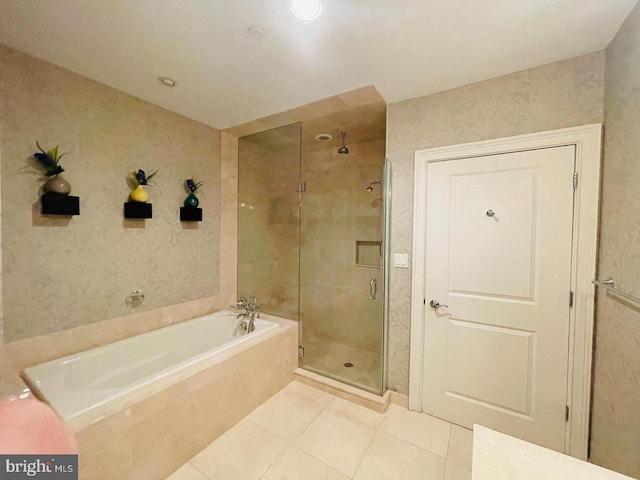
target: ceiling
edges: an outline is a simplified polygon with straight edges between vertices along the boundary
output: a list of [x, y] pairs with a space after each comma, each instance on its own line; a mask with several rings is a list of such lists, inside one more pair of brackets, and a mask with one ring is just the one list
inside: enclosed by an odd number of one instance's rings
[[[303, 22], [293, 16], [286, 0], [0, 0], [0, 42], [211, 126], [224, 129], [368, 85], [374, 85], [387, 103], [416, 97], [527, 68], [604, 49], [638, 0], [325, 0], [321, 17], [314, 22]], [[163, 75], [176, 79], [176, 88], [165, 88], [155, 79]], [[262, 38], [251, 37], [246, 30], [254, 24], [265, 30]]]

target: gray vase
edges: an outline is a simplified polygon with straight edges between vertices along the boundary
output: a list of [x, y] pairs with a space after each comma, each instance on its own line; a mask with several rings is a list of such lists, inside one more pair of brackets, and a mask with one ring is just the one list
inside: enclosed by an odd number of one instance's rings
[[59, 174], [54, 176], [47, 180], [43, 186], [43, 190], [47, 193], [55, 193], [63, 195], [68, 195], [71, 190], [71, 184], [61, 175]]

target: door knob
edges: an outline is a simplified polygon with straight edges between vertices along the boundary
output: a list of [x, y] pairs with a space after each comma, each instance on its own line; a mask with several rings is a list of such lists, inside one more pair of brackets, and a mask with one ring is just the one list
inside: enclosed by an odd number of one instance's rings
[[439, 304], [441, 303], [437, 300], [432, 299], [429, 304], [433, 309], [446, 308], [448, 308], [448, 306], [443, 304]]

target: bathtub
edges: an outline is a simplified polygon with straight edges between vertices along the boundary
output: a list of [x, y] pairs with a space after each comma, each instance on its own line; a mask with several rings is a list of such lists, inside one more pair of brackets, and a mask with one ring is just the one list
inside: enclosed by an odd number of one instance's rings
[[148, 397], [197, 374], [227, 359], [239, 351], [250, 347], [277, 333], [280, 327], [277, 322], [256, 318], [254, 332], [247, 334], [240, 329], [235, 315], [227, 311], [222, 311], [79, 353], [27, 368], [22, 373], [22, 377], [37, 397], [51, 405], [73, 430], [77, 432], [106, 417], [122, 410]]

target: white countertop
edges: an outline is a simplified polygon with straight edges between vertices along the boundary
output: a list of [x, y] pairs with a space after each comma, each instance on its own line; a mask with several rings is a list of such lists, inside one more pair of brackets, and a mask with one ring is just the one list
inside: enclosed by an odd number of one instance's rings
[[472, 480], [633, 480], [632, 478], [557, 452], [530, 443], [489, 429], [479, 425], [474, 425]]

